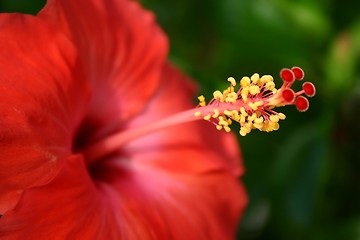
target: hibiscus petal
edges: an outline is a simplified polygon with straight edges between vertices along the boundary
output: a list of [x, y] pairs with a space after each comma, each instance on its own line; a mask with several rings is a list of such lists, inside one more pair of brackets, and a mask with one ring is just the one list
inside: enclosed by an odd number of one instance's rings
[[0, 227], [0, 238], [11, 239], [112, 239], [120, 239], [113, 236], [119, 236], [119, 228], [116, 221], [109, 208], [105, 203], [103, 196], [100, 195], [89, 176], [83, 159], [81, 155], [74, 155], [67, 158], [59, 174], [47, 185], [32, 188], [25, 191], [16, 208], [8, 212], [2, 217]]
[[[165, 239], [181, 240], [186, 239], [193, 240], [232, 239], [236, 221], [232, 220], [237, 217], [245, 202], [243, 189], [235, 179], [226, 174], [214, 173], [199, 177], [195, 176], [183, 176], [183, 179], [174, 179], [172, 175], [139, 165], [128, 165], [118, 161], [107, 162], [107, 179], [94, 183], [88, 174], [84, 160], [80, 154], [69, 157], [58, 175], [48, 185], [28, 189], [15, 209], [5, 214], [1, 220], [0, 229], [0, 237], [7, 239], [109, 239], [136, 240]], [[241, 200], [237, 202], [231, 201], [236, 198]]]
[[72, 45], [65, 36], [35, 17], [16, 14], [0, 14], [0, 87], [1, 91], [0, 112], [0, 174], [1, 178], [0, 199], [0, 214], [12, 208], [16, 203], [21, 194], [23, 189], [48, 182], [58, 171], [62, 158], [70, 153], [72, 146], [72, 138], [82, 115], [87, 94], [86, 87], [77, 69], [76, 62], [76, 53]]
[[[240, 216], [245, 206], [247, 199], [243, 186], [231, 175], [224, 171], [210, 172], [206, 174], [193, 174], [189, 172], [176, 175], [172, 172], [163, 171], [154, 166], [147, 166], [138, 162], [121, 161], [117, 160], [108, 161], [102, 170], [107, 170], [106, 176], [99, 181], [98, 187], [103, 190], [105, 195], [112, 196], [108, 198], [113, 208], [119, 211], [123, 220], [122, 229], [128, 239], [176, 239], [203, 240], [234, 239], [235, 231]], [[189, 156], [184, 155], [184, 160]]]
[[162, 66], [165, 62], [168, 46], [166, 37], [155, 24], [153, 14], [143, 10], [137, 2], [126, 0], [110, 0], [106, 1], [96, 0], [50, 0], [44, 9], [40, 12], [39, 16], [51, 21], [66, 32], [76, 45], [79, 50], [82, 63], [84, 67], [86, 76], [92, 84], [93, 94], [88, 115], [84, 122], [81, 134], [88, 143], [109, 134], [122, 129], [122, 122], [142, 110], [158, 86]]

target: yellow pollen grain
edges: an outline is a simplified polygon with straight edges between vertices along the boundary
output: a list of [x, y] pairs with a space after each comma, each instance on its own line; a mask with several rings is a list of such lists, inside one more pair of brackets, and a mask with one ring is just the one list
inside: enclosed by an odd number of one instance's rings
[[243, 137], [247, 135], [247, 133], [243, 130], [241, 129], [239, 132], [240, 135], [243, 136]]
[[260, 89], [259, 86], [255, 85], [249, 87], [249, 91], [251, 95], [255, 95], [259, 93], [260, 93]]
[[213, 113], [212, 118], [217, 118], [218, 117], [220, 113], [218, 109], [214, 109], [214, 115]]
[[217, 91], [214, 91], [213, 96], [215, 100], [218, 99], [222, 99], [223, 95], [219, 90], [215, 90]]
[[265, 85], [266, 90], [272, 91], [275, 90], [275, 83], [273, 82], [267, 82]]
[[270, 121], [276, 123], [279, 121], [279, 117], [276, 115], [271, 115], [270, 117]]
[[276, 122], [274, 125], [273, 130], [278, 130], [280, 126], [279, 127], [279, 123]]
[[236, 80], [232, 77], [230, 77], [226, 80], [231, 83], [232, 86], [236, 86]]
[[198, 97], [200, 107], [201, 106], [206, 106], [205, 97], [202, 95]]
[[252, 129], [245, 126], [242, 126], [240, 129], [240, 135], [244, 136], [248, 134], [248, 132], [249, 134], [251, 130]]
[[286, 115], [282, 113], [279, 113], [278, 115], [279, 119], [284, 120], [286, 117]]
[[217, 124], [224, 126], [224, 127], [229, 125], [229, 123], [227, 121], [223, 120], [219, 120], [219, 123]]
[[253, 110], [256, 111], [258, 107], [252, 102], [251, 102], [249, 104], [248, 102], [248, 106]]
[[240, 109], [240, 113], [246, 117], [247, 116], [248, 116], [247, 112], [246, 112], [244, 107], [241, 107]]
[[227, 132], [230, 132], [231, 131], [230, 127], [226, 126], [224, 126], [224, 130]]
[[201, 112], [199, 111], [198, 111], [194, 113], [194, 116], [198, 117], [201, 116]]
[[242, 87], [246, 87], [250, 85], [250, 78], [248, 77], [243, 77], [240, 81], [241, 88]]
[[259, 74], [257, 73], [254, 74], [250, 77], [252, 78], [250, 78], [253, 83], [256, 84], [260, 78]]
[[242, 87], [241, 94], [246, 94], [246, 96], [249, 92], [249, 87], [244, 87], [243, 89]]
[[241, 99], [242, 98], [244, 103], [247, 103], [248, 97], [247, 99], [247, 94], [242, 93], [241, 95]]
[[258, 107], [263, 105], [263, 101], [258, 101], [253, 103], [257, 106], [258, 106]]
[[241, 115], [240, 117], [240, 121], [239, 119], [240, 123], [245, 123], [246, 121], [246, 119], [244, 115]]
[[231, 87], [229, 87], [223, 91], [223, 96], [227, 96], [231, 91], [232, 93], [232, 91]]
[[251, 109], [255, 111], [259, 108], [258, 107], [263, 105], [263, 101], [258, 101], [253, 103], [251, 102], [247, 105], [251, 108], [253, 108]]
[[248, 121], [254, 121], [257, 117], [257, 116], [254, 112], [252, 115], [248, 117]]
[[211, 116], [209, 113], [208, 115], [204, 116], [204, 118], [202, 119], [206, 120], [210, 120]]
[[218, 130], [222, 130], [223, 127], [220, 125], [216, 125], [216, 129]]
[[271, 82], [273, 82], [274, 79], [273, 78], [271, 75], [263, 75], [261, 78], [262, 82], [266, 83]]
[[230, 102], [235, 103], [238, 97], [238, 96], [235, 92], [231, 92], [227, 95], [226, 100], [226, 102]]
[[254, 122], [255, 123], [263, 123], [264, 122], [264, 118], [262, 116], [260, 117], [255, 119]]
[[261, 130], [264, 125], [264, 123], [254, 123], [253, 126], [258, 129]]
[[231, 117], [233, 116], [233, 112], [228, 110], [224, 110], [224, 114]]

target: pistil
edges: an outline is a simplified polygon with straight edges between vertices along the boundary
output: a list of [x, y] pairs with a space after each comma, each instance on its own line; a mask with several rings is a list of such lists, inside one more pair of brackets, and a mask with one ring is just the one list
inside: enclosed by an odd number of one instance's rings
[[295, 105], [299, 111], [303, 112], [307, 110], [309, 106], [309, 100], [301, 94], [311, 97], [315, 95], [315, 88], [313, 84], [309, 82], [304, 82], [302, 90], [295, 92], [291, 88], [295, 80], [301, 80], [305, 77], [302, 69], [298, 67], [294, 67], [291, 69], [281, 69], [280, 76], [283, 81], [282, 87], [276, 90], [273, 77], [269, 75], [265, 75], [261, 77], [257, 73], [249, 77], [244, 77], [239, 81], [240, 88], [235, 92], [236, 80], [231, 77], [227, 79], [230, 84], [228, 88], [222, 91], [216, 90], [213, 94], [213, 99], [206, 103], [204, 96], [198, 97], [199, 101], [199, 105], [195, 108], [182, 112], [143, 126], [129, 129], [115, 134], [104, 139], [92, 145], [83, 151], [83, 153], [90, 164], [120, 149], [124, 145], [136, 139], [154, 132], [162, 130], [172, 126], [203, 119], [210, 122], [215, 125], [216, 129], [230, 132], [232, 123], [237, 122], [240, 126], [239, 134], [244, 137], [254, 129], [269, 132], [279, 129], [279, 120], [283, 120], [286, 118], [285, 114], [274, 111], [274, 107], [279, 107], [287, 105]]

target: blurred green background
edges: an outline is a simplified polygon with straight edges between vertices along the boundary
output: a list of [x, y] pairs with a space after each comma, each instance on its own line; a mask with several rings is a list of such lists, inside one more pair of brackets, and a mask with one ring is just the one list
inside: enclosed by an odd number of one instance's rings
[[[247, 187], [250, 202], [239, 227], [238, 240], [261, 239], [360, 239], [360, 145], [360, 81], [360, 2], [353, 0], [342, 1], [338, 0], [167, 0], [141, 0], [145, 7], [154, 11], [160, 24], [168, 35], [171, 43], [170, 59], [199, 82], [201, 93], [210, 98], [214, 89], [225, 87], [227, 76], [233, 76], [238, 80], [243, 76], [255, 73], [278, 75], [280, 69], [284, 67], [301, 66], [305, 71], [307, 81], [312, 81], [317, 86], [317, 95], [310, 99], [310, 109], [305, 113], [298, 113], [294, 107], [288, 107], [283, 111], [288, 117], [281, 124], [280, 130], [269, 134], [254, 131], [244, 138], [239, 138], [247, 171], [243, 179]], [[24, 1], [1, 0], [0, 7], [1, 12], [17, 12], [36, 13], [44, 4], [43, 0]]]

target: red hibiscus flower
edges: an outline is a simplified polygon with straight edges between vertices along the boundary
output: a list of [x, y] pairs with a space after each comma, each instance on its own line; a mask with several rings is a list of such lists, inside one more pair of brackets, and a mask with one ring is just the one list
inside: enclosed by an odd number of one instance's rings
[[237, 178], [242, 172], [238, 147], [233, 135], [219, 132], [212, 125], [203, 122], [179, 123], [186, 122], [180, 115], [170, 116], [192, 107], [191, 100], [195, 91], [193, 83], [166, 62], [167, 44], [166, 38], [154, 22], [152, 13], [142, 10], [138, 3], [126, 0], [50, 0], [37, 17], [18, 14], [0, 14], [0, 87], [1, 91], [0, 112], [0, 221], [0, 238], [5, 239], [154, 239], [232, 239], [240, 216], [246, 202], [246, 195]]

